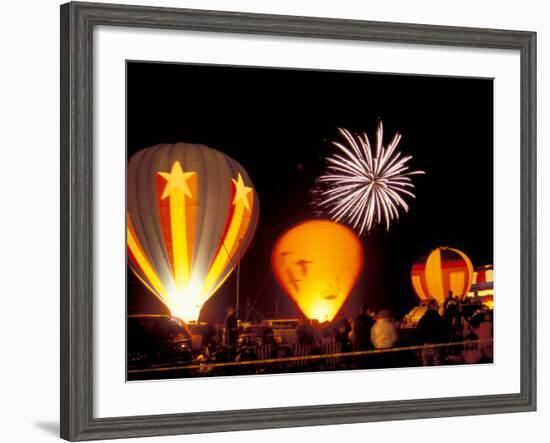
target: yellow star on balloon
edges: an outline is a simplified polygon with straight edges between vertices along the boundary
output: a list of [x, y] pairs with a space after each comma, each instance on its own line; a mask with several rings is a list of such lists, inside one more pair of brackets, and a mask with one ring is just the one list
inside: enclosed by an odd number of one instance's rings
[[176, 190], [182, 191], [185, 196], [192, 197], [192, 194], [190, 190], [187, 182], [190, 178], [196, 174], [195, 172], [184, 172], [179, 161], [176, 160], [174, 163], [170, 172], [159, 172], [157, 173], [167, 180], [161, 199], [164, 199], [172, 194]]
[[236, 189], [235, 196], [233, 201], [233, 205], [235, 205], [242, 200], [245, 208], [250, 211], [248, 195], [253, 189], [252, 187], [245, 186], [243, 179], [239, 172], [237, 180], [233, 179], [231, 180], [235, 185]]

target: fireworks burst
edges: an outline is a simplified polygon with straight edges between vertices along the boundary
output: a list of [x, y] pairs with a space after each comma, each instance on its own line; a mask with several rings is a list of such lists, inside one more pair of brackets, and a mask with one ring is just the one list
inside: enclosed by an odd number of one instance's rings
[[392, 221], [399, 218], [399, 208], [403, 209], [407, 212], [409, 207], [404, 198], [406, 196], [415, 197], [412, 191], [414, 187], [410, 176], [424, 173], [424, 171], [411, 171], [407, 163], [413, 156], [404, 156], [397, 149], [402, 134], [396, 133], [392, 140], [387, 146], [383, 146], [383, 124], [379, 122], [376, 137], [376, 145], [373, 149], [366, 133], [354, 136], [346, 129], [338, 129], [347, 143], [332, 142], [339, 152], [327, 157], [327, 171], [316, 180], [317, 185], [313, 192], [315, 205], [336, 221], [344, 221], [362, 235], [384, 221], [387, 231]]

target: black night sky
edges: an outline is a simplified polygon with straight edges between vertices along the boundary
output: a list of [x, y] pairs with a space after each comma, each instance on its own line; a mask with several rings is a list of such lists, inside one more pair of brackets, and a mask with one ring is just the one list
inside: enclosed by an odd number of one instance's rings
[[[363, 273], [340, 313], [354, 318], [361, 303], [366, 302], [375, 309], [388, 308], [399, 318], [417, 303], [410, 282], [410, 266], [421, 254], [437, 246], [457, 247], [468, 255], [475, 266], [493, 263], [493, 83], [491, 79], [414, 76], [322, 71], [127, 62], [127, 155], [156, 144], [182, 142], [201, 143], [222, 151], [242, 164], [252, 179], [260, 198], [260, 220], [254, 239], [241, 264], [241, 299], [244, 305], [247, 298], [268, 318], [274, 315], [276, 302], [281, 316], [298, 316], [298, 311], [276, 282], [271, 270], [270, 259], [273, 243], [286, 229], [314, 216], [310, 193], [314, 180], [324, 169], [326, 155], [335, 151], [330, 142], [339, 139], [338, 126], [356, 132], [367, 132], [373, 141], [378, 120], [384, 121], [385, 143], [398, 131], [404, 135], [399, 145], [402, 153], [414, 155], [409, 166], [426, 171], [426, 175], [413, 177], [416, 187], [416, 200], [409, 200], [412, 209], [392, 225], [388, 233], [381, 227], [364, 237], [365, 262]], [[167, 313], [166, 308], [128, 271], [128, 313]], [[233, 274], [203, 308], [200, 319], [215, 323], [223, 320], [224, 308], [235, 301], [235, 279]]]

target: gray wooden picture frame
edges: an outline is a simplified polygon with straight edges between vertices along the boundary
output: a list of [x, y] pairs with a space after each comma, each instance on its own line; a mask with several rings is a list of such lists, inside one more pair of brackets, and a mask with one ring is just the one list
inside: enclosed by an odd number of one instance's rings
[[[69, 3], [61, 6], [61, 318], [61, 437], [70, 441], [132, 437], [366, 422], [372, 421], [532, 411], [536, 408], [536, 32], [527, 32], [318, 18], [84, 3]], [[127, 417], [97, 418], [93, 417], [93, 219], [93, 104], [92, 99], [93, 29], [100, 26], [113, 26], [259, 34], [312, 38], [341, 39], [483, 48], [509, 49], [519, 51], [521, 60], [521, 218], [521, 338], [521, 393], [511, 394], [309, 406]]]

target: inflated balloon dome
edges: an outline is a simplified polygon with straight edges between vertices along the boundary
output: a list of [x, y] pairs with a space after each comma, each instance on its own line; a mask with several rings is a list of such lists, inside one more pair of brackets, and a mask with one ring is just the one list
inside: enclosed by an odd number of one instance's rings
[[335, 222], [326, 220], [311, 220], [300, 224], [287, 231], [277, 240], [272, 253], [272, 267], [279, 283], [306, 317], [324, 322], [333, 320], [352, 290], [361, 272], [363, 261], [363, 251], [361, 243], [353, 231], [347, 227]]
[[171, 144], [162, 144], [141, 150], [132, 156], [128, 165], [127, 226], [127, 240], [129, 263], [132, 270], [145, 286], [169, 308], [172, 314], [186, 320], [197, 320], [202, 306], [217, 290], [229, 275], [252, 240], [258, 222], [259, 210], [258, 196], [246, 171], [239, 163], [221, 152], [203, 145], [183, 143]]

